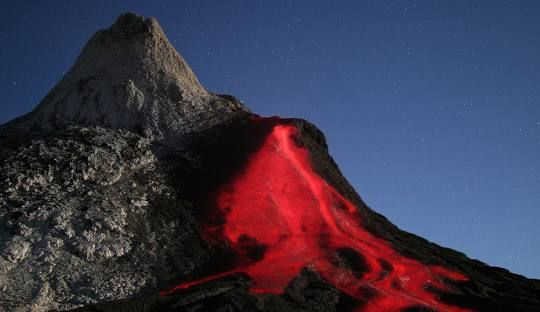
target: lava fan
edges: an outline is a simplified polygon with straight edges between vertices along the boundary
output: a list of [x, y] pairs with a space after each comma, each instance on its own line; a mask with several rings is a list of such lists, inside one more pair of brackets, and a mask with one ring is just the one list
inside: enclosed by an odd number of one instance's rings
[[256, 293], [282, 294], [284, 289], [304, 267], [317, 272], [325, 281], [362, 303], [362, 311], [398, 310], [415, 307], [423, 307], [441, 311], [470, 311], [440, 302], [432, 288], [448, 292], [447, 280], [464, 282], [469, 279], [462, 274], [441, 266], [430, 266], [400, 255], [389, 243], [365, 230], [358, 209], [315, 172], [311, 165], [309, 152], [297, 143], [298, 130], [292, 125], [284, 123], [275, 125], [258, 151], [250, 158], [244, 171], [220, 189], [215, 205], [225, 217], [225, 223], [209, 230], [231, 244], [239, 257], [238, 262], [233, 270], [181, 284], [169, 291], [161, 293], [165, 295], [221, 277], [240, 272], [247, 274], [254, 281], [250, 291]]

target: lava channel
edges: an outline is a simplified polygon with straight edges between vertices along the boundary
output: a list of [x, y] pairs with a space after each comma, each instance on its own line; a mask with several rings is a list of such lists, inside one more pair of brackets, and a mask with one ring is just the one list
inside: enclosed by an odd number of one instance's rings
[[450, 290], [443, 280], [468, 281], [464, 275], [441, 266], [426, 265], [401, 255], [386, 241], [375, 236], [363, 228], [361, 218], [356, 207], [318, 175], [311, 166], [309, 152], [295, 143], [294, 137], [298, 135], [297, 127], [287, 124], [279, 124], [274, 126], [261, 147], [250, 159], [243, 173], [220, 189], [216, 204], [226, 218], [220, 230], [241, 258], [235, 269], [199, 280], [183, 283], [161, 294], [167, 295], [186, 288], [242, 271], [252, 279], [251, 293], [263, 293], [282, 294], [285, 286], [305, 268], [315, 271], [327, 282], [343, 292], [363, 303], [358, 309], [362, 311], [397, 311], [413, 307], [421, 307], [442, 311], [471, 311], [441, 302], [436, 294], [426, 288], [434, 288], [444, 292]]

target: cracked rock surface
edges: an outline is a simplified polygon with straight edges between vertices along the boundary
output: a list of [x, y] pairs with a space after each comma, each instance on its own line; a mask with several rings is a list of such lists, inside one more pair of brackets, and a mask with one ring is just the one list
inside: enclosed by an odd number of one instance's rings
[[95, 127], [73, 127], [64, 131], [31, 138], [21, 137], [0, 140], [3, 147], [0, 157], [0, 227], [0, 309], [44, 311], [51, 308], [66, 309], [92, 302], [122, 298], [149, 288], [155, 292], [160, 275], [174, 276], [193, 264], [182, 263], [182, 258], [204, 256], [203, 254], [191, 255], [184, 250], [190, 244], [197, 244], [198, 238], [185, 230], [195, 221], [188, 213], [191, 208], [190, 203], [177, 198], [177, 193], [166, 181], [167, 164], [158, 161], [150, 140], [126, 130], [114, 130]]

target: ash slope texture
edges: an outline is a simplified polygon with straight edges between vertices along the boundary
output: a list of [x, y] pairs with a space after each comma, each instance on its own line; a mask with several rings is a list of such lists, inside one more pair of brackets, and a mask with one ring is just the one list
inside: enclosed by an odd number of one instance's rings
[[[213, 94], [202, 87], [186, 63], [168, 42], [156, 21], [125, 13], [108, 29], [97, 32], [90, 40], [73, 67], [34, 111], [0, 127], [0, 293], [0, 311], [37, 311], [77, 309], [81, 311], [341, 311], [364, 308], [375, 294], [366, 293], [363, 301], [333, 285], [329, 279], [313, 268], [305, 267], [289, 281], [282, 293], [253, 294], [254, 279], [243, 271], [208, 280], [162, 297], [157, 292], [172, 289], [183, 282], [200, 280], [235, 268], [243, 260], [242, 252], [248, 250], [248, 259], [257, 262], [265, 248], [253, 243], [249, 249], [236, 249], [233, 241], [211, 239], [201, 224], [223, 225], [225, 215], [215, 209], [216, 191], [246, 170], [248, 161], [264, 144], [264, 140], [277, 124], [287, 124], [297, 129], [296, 143], [307, 151], [314, 171], [356, 208], [364, 229], [376, 238], [387, 242], [397, 254], [428, 266], [440, 266], [468, 277], [468, 282], [444, 281], [452, 291], [426, 289], [446, 305], [481, 311], [540, 311], [540, 283], [470, 259], [458, 252], [438, 246], [412, 234], [401, 231], [382, 216], [367, 207], [342, 175], [329, 155], [323, 134], [314, 126], [303, 120], [265, 119], [259, 122], [235, 97]], [[362, 275], [356, 263], [362, 259], [343, 251], [337, 254], [333, 262], [336, 267]], [[408, 309], [428, 311], [427, 307], [418, 305]]]
[[5, 126], [35, 131], [48, 130], [72, 124], [89, 126], [93, 125], [117, 128], [137, 128], [147, 136], [156, 139], [170, 138], [206, 128], [224, 121], [224, 119], [233, 115], [247, 112], [246, 108], [232, 97], [223, 97], [206, 91], [200, 84], [190, 68], [166, 38], [161, 27], [154, 18], [145, 19], [133, 14], [123, 14], [110, 28], [98, 31], [88, 42], [73, 66], [62, 79], [31, 113], [14, 120]]

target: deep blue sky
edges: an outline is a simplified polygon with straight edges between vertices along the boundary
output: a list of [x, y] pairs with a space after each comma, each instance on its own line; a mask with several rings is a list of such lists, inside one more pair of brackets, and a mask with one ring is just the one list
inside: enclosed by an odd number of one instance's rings
[[540, 278], [540, 91], [540, 1], [459, 1], [253, 1], [150, 1], [1, 1], [0, 8], [2, 46], [0, 50], [0, 124], [32, 109], [60, 79], [73, 63], [86, 41], [97, 29], [109, 26], [121, 12], [132, 11], [145, 16], [156, 16], [169, 38], [191, 66], [208, 90], [236, 95], [258, 114], [306, 118], [320, 127], [326, 134], [332, 154], [344, 173], [367, 203], [400, 227], [442, 245], [459, 250], [470, 256], [530, 277]]

